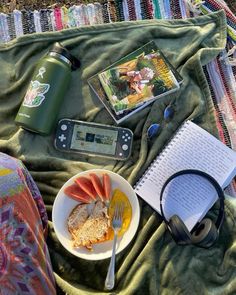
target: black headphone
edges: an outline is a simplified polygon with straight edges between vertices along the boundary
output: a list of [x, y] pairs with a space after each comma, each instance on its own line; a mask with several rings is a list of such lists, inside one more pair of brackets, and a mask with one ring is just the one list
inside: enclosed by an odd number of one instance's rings
[[[224, 218], [224, 193], [222, 189], [218, 183], [213, 177], [206, 173], [202, 171], [191, 169], [182, 170], [174, 174], [167, 179], [162, 188], [160, 195], [160, 209], [162, 217], [176, 243], [180, 245], [193, 244], [200, 247], [207, 248], [211, 247], [216, 241], [218, 237], [220, 228], [221, 228]], [[219, 212], [217, 219], [215, 223], [209, 218], [204, 218], [201, 222], [197, 223], [191, 232], [188, 229], [184, 223], [178, 215], [173, 215], [168, 222], [164, 214], [162, 202], [163, 196], [164, 191], [167, 185], [175, 178], [181, 175], [185, 175], [186, 174], [192, 174], [201, 176], [210, 182], [214, 187], [217, 193], [220, 204]]]

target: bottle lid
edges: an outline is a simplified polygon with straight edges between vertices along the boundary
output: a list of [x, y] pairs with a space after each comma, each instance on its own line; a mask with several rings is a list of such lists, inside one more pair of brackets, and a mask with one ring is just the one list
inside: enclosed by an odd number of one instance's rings
[[54, 52], [63, 56], [67, 58], [71, 63], [71, 69], [74, 70], [78, 69], [80, 66], [80, 61], [73, 55], [64, 47], [58, 42], [56, 42], [50, 50], [50, 52]]

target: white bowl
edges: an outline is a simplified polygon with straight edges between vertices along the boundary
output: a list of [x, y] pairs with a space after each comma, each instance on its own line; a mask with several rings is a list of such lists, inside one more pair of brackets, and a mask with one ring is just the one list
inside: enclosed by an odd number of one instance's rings
[[68, 180], [62, 187], [58, 193], [55, 199], [52, 210], [52, 219], [55, 232], [59, 240], [64, 247], [71, 253], [78, 257], [89, 260], [100, 260], [111, 257], [112, 251], [112, 245], [113, 241], [108, 241], [96, 244], [93, 245], [93, 251], [90, 251], [83, 247], [79, 248], [73, 248], [71, 236], [67, 228], [67, 219], [72, 210], [72, 209], [79, 203], [65, 195], [64, 190], [67, 186], [73, 184], [75, 179], [80, 176], [87, 176], [92, 172], [96, 174], [101, 177], [103, 173], [107, 173], [110, 177], [111, 180], [112, 190], [119, 188], [122, 192], [126, 194], [129, 199], [130, 203], [132, 207], [132, 218], [129, 227], [122, 237], [118, 238], [117, 253], [121, 252], [132, 240], [137, 230], [139, 222], [140, 216], [140, 212], [139, 203], [136, 195], [132, 187], [124, 178], [117, 174], [108, 170], [102, 169], [92, 169], [77, 174]]

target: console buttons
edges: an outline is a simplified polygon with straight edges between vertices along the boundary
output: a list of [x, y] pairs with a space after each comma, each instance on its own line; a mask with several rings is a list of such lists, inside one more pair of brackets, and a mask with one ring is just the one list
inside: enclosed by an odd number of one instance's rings
[[126, 134], [122, 135], [122, 139], [126, 142], [129, 140], [131, 140], [131, 136], [125, 131], [122, 132]]
[[67, 125], [66, 124], [62, 124], [61, 126], [61, 130], [65, 131], [66, 129], [67, 131]]
[[66, 140], [66, 136], [65, 138], [64, 134], [62, 134], [58, 137], [62, 143], [64, 140]]

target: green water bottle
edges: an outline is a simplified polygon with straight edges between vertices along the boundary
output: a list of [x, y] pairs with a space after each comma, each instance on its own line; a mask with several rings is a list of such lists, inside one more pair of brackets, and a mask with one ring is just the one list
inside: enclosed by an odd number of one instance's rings
[[51, 50], [48, 53], [48, 54], [39, 61], [35, 69], [33, 76], [15, 120], [15, 122], [23, 128], [37, 133], [46, 135], [51, 133], [54, 126], [55, 126], [58, 113], [63, 99], [71, 78], [71, 71], [77, 69], [80, 64], [79, 60], [72, 55], [68, 50], [59, 43], [55, 43]]

